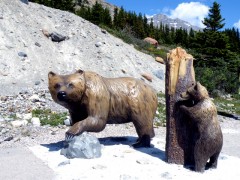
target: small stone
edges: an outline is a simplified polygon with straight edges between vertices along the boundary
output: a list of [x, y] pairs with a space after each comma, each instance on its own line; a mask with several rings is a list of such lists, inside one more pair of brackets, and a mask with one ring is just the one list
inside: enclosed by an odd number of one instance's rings
[[21, 57], [27, 57], [27, 54], [23, 52], [18, 52], [18, 55]]
[[164, 59], [160, 57], [156, 57], [155, 60], [160, 63], [162, 64], [166, 64], [165, 63]]
[[107, 34], [107, 31], [103, 29], [100, 31], [104, 34]]
[[41, 45], [37, 42], [35, 42], [35, 45], [39, 47], [41, 47]]
[[157, 70], [152, 73], [158, 78], [162, 80], [164, 80], [165, 79], [165, 75], [163, 70]]
[[98, 42], [94, 45], [97, 47], [99, 47], [103, 45], [103, 43], [102, 42]]
[[153, 77], [149, 74], [148, 73], [144, 73], [140, 75], [142, 75], [142, 77], [143, 77], [149, 81], [152, 82]]
[[37, 127], [41, 126], [40, 119], [37, 117], [33, 117], [31, 120], [31, 123], [34, 124], [32, 125]]
[[96, 165], [91, 168], [101, 170], [103, 169], [106, 169], [108, 167], [101, 165]]
[[60, 42], [66, 40], [64, 39], [68, 39], [68, 37], [62, 35], [56, 32], [54, 32], [50, 34], [50, 36], [53, 42]]
[[150, 163], [148, 159], [142, 159], [135, 161], [139, 164], [150, 164]]
[[58, 164], [58, 166], [64, 166], [68, 164], [70, 164], [70, 160], [65, 160], [67, 161], [64, 161]]
[[41, 82], [39, 81], [35, 81], [35, 85], [40, 85]]
[[14, 120], [16, 121], [11, 121], [11, 125], [16, 128], [17, 127], [19, 127], [24, 126], [28, 124], [28, 121], [26, 120]]
[[27, 0], [19, 0], [22, 2], [28, 5], [29, 3], [29, 1]]
[[32, 113], [26, 113], [28, 114], [24, 114], [23, 117], [24, 120], [28, 120], [32, 119]]
[[39, 102], [40, 100], [39, 96], [36, 94], [32, 95], [29, 99], [30, 100], [33, 102]]
[[22, 119], [23, 117], [23, 115], [19, 113], [16, 113], [16, 118], [18, 119]]
[[64, 120], [64, 124], [67, 126], [70, 126], [71, 124], [71, 120], [72, 119], [68, 118]]
[[5, 139], [3, 140], [5, 141], [9, 141], [13, 140], [13, 136], [11, 136]]

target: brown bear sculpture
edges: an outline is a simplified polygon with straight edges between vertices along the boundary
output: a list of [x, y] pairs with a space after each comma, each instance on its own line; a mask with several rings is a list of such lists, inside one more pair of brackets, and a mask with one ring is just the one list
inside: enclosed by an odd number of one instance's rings
[[78, 70], [77, 72], [67, 75], [58, 75], [50, 71], [48, 75], [49, 81], [49, 90], [54, 101], [68, 109], [71, 117], [71, 123], [72, 127], [66, 132], [66, 140], [72, 139], [76, 135], [78, 135], [85, 131], [90, 132], [99, 132], [103, 130], [107, 124], [118, 124], [132, 122], [136, 129], [139, 138], [133, 147], [149, 147], [150, 145], [151, 138], [154, 137], [153, 120], [157, 109], [157, 94], [151, 87], [142, 81], [131, 77], [113, 78], [105, 78], [94, 72]]
[[180, 108], [191, 120], [190, 125], [192, 129], [196, 129], [193, 134], [193, 138], [194, 146], [193, 144], [194, 165], [195, 171], [200, 172], [204, 172], [205, 169], [212, 168], [217, 168], [217, 164], [219, 155], [221, 151], [223, 143], [223, 137], [220, 125], [217, 116], [217, 110], [214, 104], [210, 98], [207, 89], [198, 82], [191, 87], [185, 92], [181, 94], [181, 97], [186, 100], [189, 100], [193, 102], [193, 106], [189, 107], [181, 104]]

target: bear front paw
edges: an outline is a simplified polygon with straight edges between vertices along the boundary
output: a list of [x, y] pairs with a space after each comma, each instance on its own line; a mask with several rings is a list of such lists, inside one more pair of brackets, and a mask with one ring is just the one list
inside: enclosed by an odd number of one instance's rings
[[74, 137], [75, 136], [79, 135], [80, 134], [81, 134], [79, 129], [78, 126], [73, 126], [66, 132], [65, 136], [65, 140], [67, 141], [71, 141]]
[[66, 132], [65, 137], [65, 141], [67, 142], [72, 141], [72, 139], [76, 136], [70, 133]]

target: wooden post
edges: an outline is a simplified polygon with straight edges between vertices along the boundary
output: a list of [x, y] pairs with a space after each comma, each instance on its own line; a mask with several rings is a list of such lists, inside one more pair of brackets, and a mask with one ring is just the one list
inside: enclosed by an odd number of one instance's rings
[[166, 98], [166, 116], [167, 120], [166, 149], [166, 159], [168, 163], [182, 164], [187, 165], [193, 164], [193, 157], [192, 153], [191, 148], [193, 148], [190, 141], [191, 133], [191, 129], [188, 125], [190, 121], [188, 121], [188, 117], [185, 117], [179, 110], [179, 106], [180, 94], [185, 91], [186, 91], [188, 87], [192, 86], [195, 82], [195, 74], [193, 66], [193, 57], [186, 53], [185, 49], [179, 48], [174, 49], [169, 53], [168, 53], [166, 65], [166, 90], [165, 94]]

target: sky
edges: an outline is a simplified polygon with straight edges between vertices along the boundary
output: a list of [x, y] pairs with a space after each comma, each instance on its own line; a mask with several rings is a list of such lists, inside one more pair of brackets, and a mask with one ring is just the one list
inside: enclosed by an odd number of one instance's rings
[[[214, 0], [195, 0], [190, 1], [186, 0], [104, 0], [107, 2], [116, 5], [120, 7], [122, 6], [126, 11], [134, 11], [137, 13], [141, 13], [147, 15], [145, 16], [150, 16], [156, 14], [164, 14], [172, 18], [178, 18], [186, 21], [192, 24], [203, 28], [202, 20], [207, 17], [209, 12], [209, 8], [212, 7]], [[225, 25], [223, 29], [227, 28], [231, 28], [235, 27], [240, 29], [240, 15], [239, 10], [240, 4], [240, 0], [215, 0], [220, 6], [222, 18], [225, 18]]]

